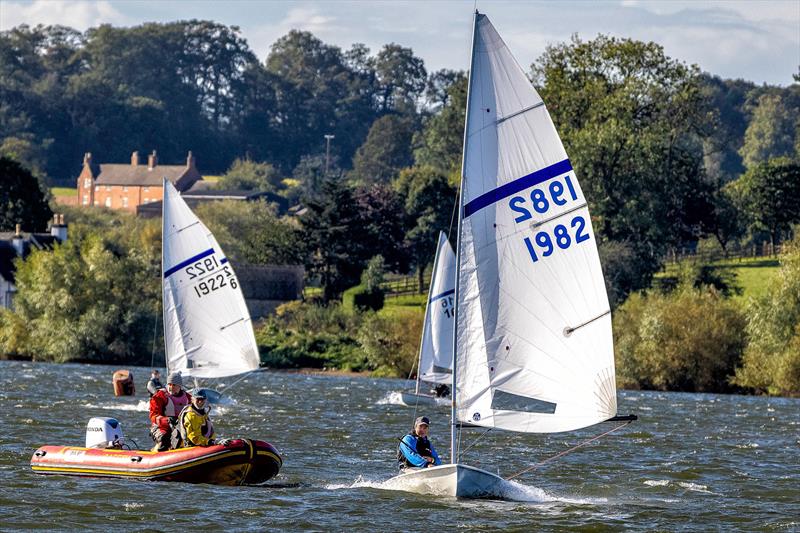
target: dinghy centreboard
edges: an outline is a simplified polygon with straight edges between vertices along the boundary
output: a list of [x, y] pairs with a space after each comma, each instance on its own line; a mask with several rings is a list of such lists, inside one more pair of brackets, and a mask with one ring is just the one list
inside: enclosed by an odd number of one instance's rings
[[232, 377], [258, 369], [260, 360], [248, 309], [233, 268], [210, 230], [197, 218], [171, 183], [164, 179], [164, 191], [162, 229], [163, 309], [167, 371], [181, 371], [184, 376], [199, 379]]
[[428, 296], [419, 353], [419, 360], [415, 392], [401, 392], [401, 402], [408, 406], [436, 404], [436, 396], [419, 391], [422, 382], [440, 385], [450, 385], [452, 378], [452, 361], [454, 313], [455, 273], [456, 258], [446, 235], [440, 231], [434, 262], [434, 266]]
[[464, 425], [531, 433], [551, 433], [575, 430], [614, 418], [617, 410], [614, 359], [610, 309], [586, 199], [542, 99], [485, 15], [476, 12], [468, 91], [458, 230], [455, 317], [451, 464], [406, 472], [390, 480], [389, 487], [420, 493], [471, 498], [503, 498], [507, 482], [499, 476], [458, 462], [457, 431]]

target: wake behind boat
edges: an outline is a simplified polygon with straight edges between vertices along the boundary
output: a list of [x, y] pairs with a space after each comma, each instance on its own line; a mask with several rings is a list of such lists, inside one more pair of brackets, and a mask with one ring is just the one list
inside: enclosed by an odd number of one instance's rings
[[610, 309], [587, 202], [545, 105], [487, 17], [475, 12], [469, 79], [459, 213], [454, 314], [451, 432], [451, 464], [405, 471], [386, 483], [416, 493], [472, 498], [504, 498], [507, 481], [499, 476], [458, 462], [457, 434], [462, 425], [529, 433], [567, 432], [615, 418], [617, 406]]

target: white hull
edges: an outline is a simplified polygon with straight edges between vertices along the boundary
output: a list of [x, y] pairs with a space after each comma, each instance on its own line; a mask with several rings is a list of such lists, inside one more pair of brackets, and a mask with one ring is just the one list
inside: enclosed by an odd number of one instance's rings
[[402, 473], [386, 482], [385, 487], [391, 489], [436, 496], [444, 496], [473, 499], [481, 498], [488, 499], [505, 499], [509, 483], [497, 475], [474, 467], [460, 464], [449, 464], [422, 469], [415, 469]]
[[432, 395], [422, 394], [418, 394], [407, 392], [400, 392], [400, 402], [404, 405], [408, 406], [425, 405], [437, 405], [437, 398]]

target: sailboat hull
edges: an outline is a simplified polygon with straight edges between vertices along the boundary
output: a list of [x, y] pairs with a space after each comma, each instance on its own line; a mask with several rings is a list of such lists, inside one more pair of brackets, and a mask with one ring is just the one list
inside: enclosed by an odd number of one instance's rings
[[400, 399], [401, 403], [407, 406], [426, 405], [437, 405], [437, 398], [431, 395], [421, 394], [417, 394], [409, 392], [400, 392]]
[[401, 474], [389, 480], [386, 484], [387, 488], [428, 495], [473, 499], [504, 499], [507, 492], [508, 482], [496, 475], [481, 469], [461, 464], [450, 464], [422, 469], [415, 469]]

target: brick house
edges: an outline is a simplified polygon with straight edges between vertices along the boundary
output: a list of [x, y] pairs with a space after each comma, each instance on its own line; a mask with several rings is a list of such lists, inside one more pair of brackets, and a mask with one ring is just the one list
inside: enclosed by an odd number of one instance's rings
[[133, 151], [130, 164], [94, 164], [91, 153], [85, 153], [82, 170], [77, 180], [78, 206], [102, 206], [114, 209], [136, 212], [137, 206], [163, 200], [162, 178], [166, 178], [180, 191], [184, 191], [203, 178], [195, 166], [195, 160], [190, 150], [185, 165], [159, 165], [155, 151], [150, 154], [146, 165], [140, 164], [138, 151]]

